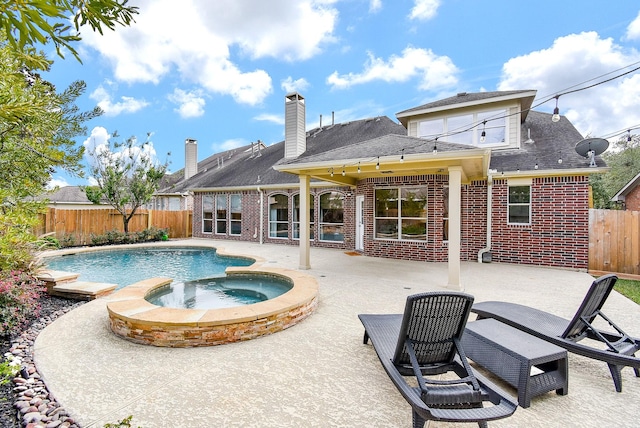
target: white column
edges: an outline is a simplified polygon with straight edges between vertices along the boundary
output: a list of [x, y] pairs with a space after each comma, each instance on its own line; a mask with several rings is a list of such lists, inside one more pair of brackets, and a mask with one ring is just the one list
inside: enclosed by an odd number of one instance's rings
[[299, 175], [300, 185], [300, 196], [299, 200], [300, 204], [300, 240], [299, 238], [300, 254], [299, 269], [304, 270], [310, 269], [310, 238], [309, 234], [310, 222], [309, 216], [310, 208], [310, 177], [306, 175]]
[[448, 167], [449, 175], [449, 215], [448, 238], [448, 287], [458, 290], [464, 290], [460, 278], [461, 214], [461, 186], [462, 168], [458, 166]]

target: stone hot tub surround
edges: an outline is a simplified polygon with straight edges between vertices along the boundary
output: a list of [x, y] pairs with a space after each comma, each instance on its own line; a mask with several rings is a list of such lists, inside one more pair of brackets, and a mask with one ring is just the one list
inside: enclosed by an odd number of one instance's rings
[[135, 343], [166, 347], [192, 347], [217, 345], [252, 339], [283, 330], [296, 324], [310, 315], [317, 306], [318, 285], [314, 278], [301, 272], [284, 269], [248, 266], [250, 267], [231, 267], [226, 270], [227, 276], [238, 275], [276, 276], [289, 280], [293, 285], [291, 290], [275, 298], [254, 304], [218, 309], [180, 309], [157, 306], [144, 299], [153, 290], [171, 283], [173, 279], [160, 277], [144, 280], [125, 287], [109, 296], [107, 305], [111, 330], [116, 334]]

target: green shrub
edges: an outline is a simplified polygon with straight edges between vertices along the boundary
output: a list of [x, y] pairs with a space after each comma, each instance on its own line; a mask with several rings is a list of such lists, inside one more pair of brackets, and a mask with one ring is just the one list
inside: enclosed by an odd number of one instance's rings
[[132, 415], [128, 416], [128, 417], [123, 419], [115, 424], [109, 423], [105, 424], [103, 428], [128, 428], [132, 427], [131, 423], [132, 417]]
[[53, 236], [45, 236], [41, 238], [37, 241], [37, 242], [39, 249], [43, 250], [48, 249], [57, 249], [61, 248], [60, 242]]
[[38, 315], [40, 307], [39, 300], [40, 296], [45, 290], [43, 283], [33, 276], [25, 272], [19, 271], [13, 271], [8, 273], [4, 273], [0, 280], [0, 336], [5, 336], [9, 337], [18, 333], [27, 325], [29, 320]]
[[65, 234], [59, 239], [60, 247], [60, 248], [64, 248], [73, 247], [77, 245], [76, 238], [74, 234]]
[[168, 236], [168, 230], [152, 227], [139, 232], [127, 233], [121, 232], [116, 230], [107, 232], [101, 235], [97, 235], [91, 234], [90, 238], [92, 246], [96, 246], [122, 244], [129, 244], [165, 240], [163, 237]]

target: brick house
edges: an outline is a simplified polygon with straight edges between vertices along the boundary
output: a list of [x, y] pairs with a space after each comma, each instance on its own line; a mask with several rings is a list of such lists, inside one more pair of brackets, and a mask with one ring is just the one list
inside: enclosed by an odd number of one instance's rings
[[636, 211], [640, 211], [640, 172], [626, 184], [620, 191], [615, 194], [611, 200], [615, 202], [622, 203], [625, 210]]
[[285, 140], [269, 146], [254, 144], [226, 153], [224, 166], [216, 163], [171, 186], [174, 192], [190, 192], [193, 196], [194, 237], [300, 245], [300, 268], [309, 268], [309, 246], [357, 251], [370, 256], [449, 263], [449, 282], [454, 285], [459, 281], [459, 261], [490, 261], [588, 269], [588, 246], [589, 174], [605, 171], [604, 162], [597, 156], [595, 166], [575, 152], [575, 144], [584, 138], [564, 116], [554, 121], [551, 114], [530, 110], [536, 94], [535, 90], [464, 93], [397, 113], [398, 124], [386, 116], [321, 126], [305, 131], [305, 100], [298, 92], [285, 96]]

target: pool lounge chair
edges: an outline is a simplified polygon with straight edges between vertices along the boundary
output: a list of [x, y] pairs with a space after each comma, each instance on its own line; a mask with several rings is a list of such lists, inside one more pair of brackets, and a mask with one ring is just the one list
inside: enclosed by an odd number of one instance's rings
[[[467, 294], [451, 292], [417, 294], [408, 297], [404, 314], [363, 314], [358, 315], [365, 329], [363, 342], [367, 344], [370, 339], [385, 370], [399, 391], [412, 407], [413, 428], [422, 428], [427, 420], [455, 422], [477, 422], [480, 427], [486, 427], [488, 421], [510, 416], [516, 410], [517, 402], [483, 377], [473, 371], [468, 362], [460, 342], [474, 298]], [[416, 376], [417, 387], [409, 384], [405, 376]], [[437, 375], [452, 372], [457, 376], [446, 376], [447, 380], [439, 379]]]
[[[492, 301], [478, 303], [472, 306], [472, 312], [478, 314], [478, 319], [493, 318], [511, 326], [564, 348], [571, 352], [607, 363], [617, 392], [622, 392], [621, 369], [628, 366], [634, 368], [636, 377], [640, 377], [640, 359], [634, 355], [640, 348], [640, 339], [631, 337], [604, 315], [601, 310], [617, 279], [616, 275], [604, 275], [593, 282], [577, 312], [572, 319], [568, 320], [534, 308], [512, 303]], [[598, 316], [608, 323], [612, 331], [603, 331], [592, 325]], [[591, 346], [579, 342], [586, 337], [602, 343], [601, 347]]]

